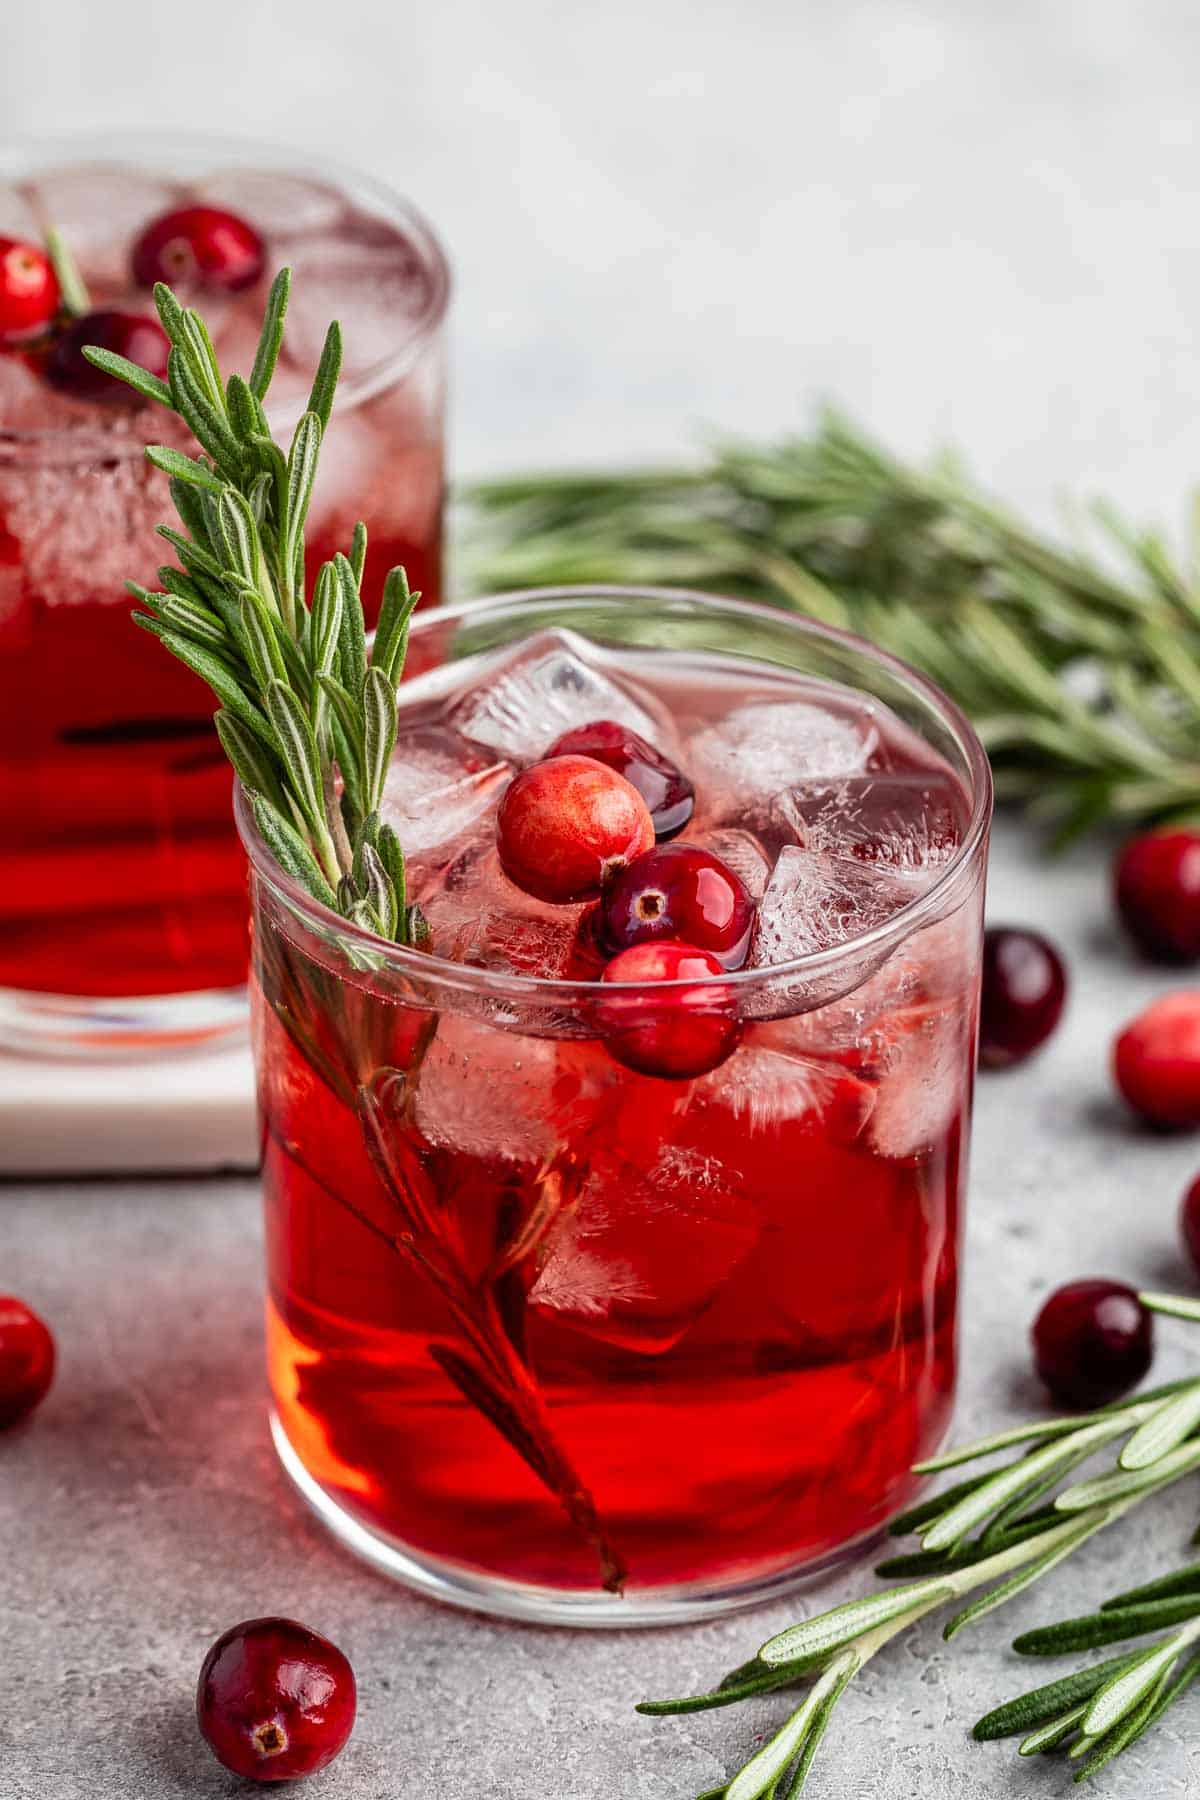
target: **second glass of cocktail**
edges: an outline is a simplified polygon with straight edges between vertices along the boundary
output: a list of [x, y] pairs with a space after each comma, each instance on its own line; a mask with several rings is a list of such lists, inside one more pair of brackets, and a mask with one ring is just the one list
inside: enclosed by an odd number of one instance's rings
[[[442, 1598], [515, 1616], [628, 1624], [697, 1616], [778, 1591], [876, 1530], [912, 1492], [911, 1464], [934, 1450], [948, 1423], [954, 1389], [958, 1249], [972, 1077], [990, 782], [982, 749], [961, 714], [922, 677], [855, 639], [756, 607], [682, 593], [588, 590], [509, 596], [416, 620], [383, 813], [396, 827], [431, 935], [425, 950], [389, 944], [316, 903], [281, 871], [238, 802], [254, 875], [256, 1032], [267, 1210], [269, 1362], [277, 1446], [293, 1481], [337, 1534], [379, 1565]], [[628, 869], [611, 869], [598, 895], [570, 890], [576, 805], [562, 769], [572, 758], [618, 772], [647, 813]]]

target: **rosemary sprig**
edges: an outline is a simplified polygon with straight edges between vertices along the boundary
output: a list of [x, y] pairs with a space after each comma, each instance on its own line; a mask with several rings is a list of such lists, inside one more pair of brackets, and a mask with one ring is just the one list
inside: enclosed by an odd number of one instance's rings
[[1101, 553], [1051, 542], [980, 494], [948, 457], [924, 471], [905, 466], [832, 412], [810, 436], [763, 448], [722, 446], [699, 468], [605, 474], [531, 475], [477, 485], [468, 496], [467, 550], [472, 582], [483, 589], [593, 581], [658, 582], [697, 586], [779, 605], [861, 633], [925, 669], [965, 706], [991, 753], [1001, 794], [1026, 803], [1066, 837], [1104, 819], [1154, 820], [1200, 813], [1200, 543], [1187, 567], [1177, 566], [1160, 536], [1129, 530], [1109, 507], [1094, 509]]
[[251, 374], [223, 377], [204, 320], [161, 283], [154, 289], [158, 313], [171, 344], [166, 382], [117, 354], [94, 347], [84, 352], [95, 365], [177, 414], [201, 447], [195, 457], [166, 445], [150, 445], [146, 458], [166, 474], [182, 528], [158, 527], [178, 561], [158, 569], [161, 590], [126, 584], [146, 610], [133, 617], [210, 686], [221, 704], [214, 721], [225, 753], [248, 793], [260, 834], [282, 868], [318, 900], [369, 932], [402, 943], [422, 943], [426, 931], [418, 908], [407, 902], [403, 848], [379, 809], [396, 730], [396, 691], [403, 671], [410, 616], [417, 599], [400, 567], [386, 578], [375, 641], [368, 655], [361, 590], [367, 530], [359, 523], [348, 551], [323, 564], [306, 600], [305, 523], [342, 358], [339, 324], [329, 326], [307, 406], [286, 451], [273, 439], [264, 406], [280, 349], [291, 275], [285, 268], [273, 282]]
[[[917, 1580], [846, 1603], [775, 1635], [708, 1693], [640, 1704], [638, 1711], [652, 1715], [689, 1713], [738, 1703], [815, 1675], [816, 1682], [774, 1735], [713, 1796], [713, 1800], [796, 1800], [838, 1699], [861, 1668], [897, 1635], [938, 1609], [958, 1602], [942, 1633], [947, 1640], [1037, 1581], [1103, 1529], [1200, 1466], [1200, 1376], [1079, 1417], [1041, 1421], [983, 1439], [917, 1466], [929, 1474], [1025, 1446], [1011, 1461], [923, 1500], [892, 1523], [894, 1536], [919, 1535], [921, 1551], [883, 1563], [878, 1574], [916, 1574]], [[1110, 1599], [1096, 1613], [1025, 1633], [1013, 1646], [1023, 1654], [1046, 1655], [1111, 1643], [1170, 1627], [1167, 1637], [1022, 1695], [991, 1712], [974, 1727], [978, 1739], [1022, 1734], [1021, 1754], [1032, 1755], [1072, 1740], [1070, 1754], [1083, 1762], [1076, 1779], [1090, 1777], [1149, 1729], [1200, 1674], [1200, 1602], [1200, 1563]], [[1144, 1305], [1200, 1323], [1200, 1302], [1143, 1293]], [[1080, 1463], [1122, 1444], [1110, 1470], [1092, 1479], [1061, 1485]]]

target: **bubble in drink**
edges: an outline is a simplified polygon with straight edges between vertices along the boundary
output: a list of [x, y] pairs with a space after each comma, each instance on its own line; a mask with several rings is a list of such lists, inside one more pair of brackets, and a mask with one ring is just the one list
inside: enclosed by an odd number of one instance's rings
[[644, 1355], [659, 1355], [672, 1348], [697, 1321], [756, 1242], [760, 1227], [755, 1210], [717, 1159], [689, 1147], [664, 1144], [651, 1168], [624, 1163], [596, 1168], [574, 1204], [551, 1234], [528, 1304], [579, 1331]]
[[880, 926], [915, 898], [919, 888], [899, 873], [851, 858], [787, 845], [781, 852], [760, 906], [750, 960], [757, 966], [780, 964], [799, 957], [832, 949]]
[[518, 764], [535, 761], [566, 729], [607, 718], [633, 729], [659, 748], [669, 749], [673, 736], [668, 717], [656, 708], [649, 696], [615, 679], [589, 659], [597, 654], [571, 631], [554, 629], [537, 634], [480, 673], [472, 690], [453, 709], [451, 719], [464, 736], [491, 747]]

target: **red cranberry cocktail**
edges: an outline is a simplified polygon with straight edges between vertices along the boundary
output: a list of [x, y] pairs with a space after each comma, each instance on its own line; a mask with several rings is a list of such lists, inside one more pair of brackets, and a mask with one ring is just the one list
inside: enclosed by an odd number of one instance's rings
[[385, 802], [431, 935], [426, 951], [386, 943], [326, 911], [279, 871], [238, 803], [253, 868], [256, 1033], [267, 1209], [269, 1362], [277, 1442], [288, 1473], [338, 1535], [384, 1568], [446, 1599], [525, 1617], [632, 1623], [702, 1614], [778, 1589], [873, 1531], [912, 1494], [911, 1466], [943, 1437], [954, 1394], [957, 1270], [977, 1015], [989, 786], [986, 758], [962, 716], [922, 678], [856, 640], [758, 608], [686, 594], [571, 590], [482, 602], [417, 619]]
[[[222, 367], [248, 376], [271, 277], [287, 262], [296, 282], [269, 407], [277, 431], [301, 414], [329, 318], [340, 318], [347, 350], [308, 525], [308, 575], [347, 543], [359, 517], [370, 530], [365, 591], [377, 601], [387, 570], [400, 562], [428, 601], [439, 598], [443, 465], [442, 328], [448, 273], [430, 228], [404, 202], [356, 177], [296, 170], [253, 145], [226, 151], [204, 144], [151, 160], [0, 158], [0, 749], [0, 1043], [107, 1046], [194, 1040], [241, 1023], [247, 956], [245, 866], [229, 816], [229, 771], [213, 730], [209, 688], [131, 625], [125, 578], [135, 572], [150, 587], [170, 553], [154, 528], [170, 511], [166, 478], [143, 460], [148, 439], [190, 448], [178, 420], [90, 366], [81, 346], [99, 343], [162, 375], [167, 342], [155, 318], [152, 285], [161, 278], [205, 313]], [[85, 280], [87, 315], [72, 320], [41, 247], [51, 229], [61, 234]]]

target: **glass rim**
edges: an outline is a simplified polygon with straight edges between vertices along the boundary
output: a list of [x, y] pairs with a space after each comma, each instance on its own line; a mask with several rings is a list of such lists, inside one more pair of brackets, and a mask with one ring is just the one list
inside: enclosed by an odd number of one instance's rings
[[561, 979], [480, 968], [397, 944], [363, 929], [314, 898], [275, 861], [257, 832], [241, 782], [234, 780], [234, 811], [240, 838], [255, 872], [291, 906], [319, 929], [369, 950], [376, 963], [385, 958], [389, 971], [496, 999], [576, 1005], [596, 995], [666, 997], [699, 988], [740, 996], [799, 978], [816, 981], [853, 962], [870, 960], [877, 966], [903, 941], [949, 912], [944, 899], [975, 865], [991, 822], [993, 797], [992, 772], [985, 748], [964, 712], [935, 682], [908, 663], [858, 635], [770, 605], [682, 587], [596, 583], [510, 590], [416, 612], [412, 621], [412, 636], [446, 624], [446, 620], [478, 618], [503, 607], [594, 600], [683, 602], [795, 629], [799, 634], [867, 658], [912, 688], [951, 731], [965, 759], [972, 785], [970, 816], [960, 845], [930, 886], [876, 927], [836, 945], [785, 962], [657, 983]]
[[[449, 261], [435, 229], [418, 206], [390, 184], [347, 162], [310, 153], [297, 145], [233, 133], [182, 130], [165, 137], [157, 130], [133, 127], [21, 132], [0, 139], [0, 183], [30, 179], [37, 169], [67, 168], [74, 158], [96, 164], [138, 162], [153, 170], [152, 149], [166, 145], [166, 161], [176, 152], [244, 155], [246, 170], [255, 171], [255, 154], [273, 160], [278, 168], [292, 175], [312, 175], [334, 186], [348, 199], [363, 193], [378, 205], [381, 212], [407, 230], [432, 280], [426, 305], [394, 349], [356, 376], [340, 378], [332, 411], [335, 418], [364, 404], [402, 379], [444, 324], [453, 287]], [[145, 453], [141, 439], [115, 448], [103, 429], [52, 427], [40, 430], [14, 430], [0, 420], [0, 446], [14, 447], [27, 463], [60, 445], [78, 452], [55, 457], [55, 467], [90, 462], [100, 453], [108, 460], [140, 459]], [[284, 423], [295, 423], [290, 412], [280, 415]]]

